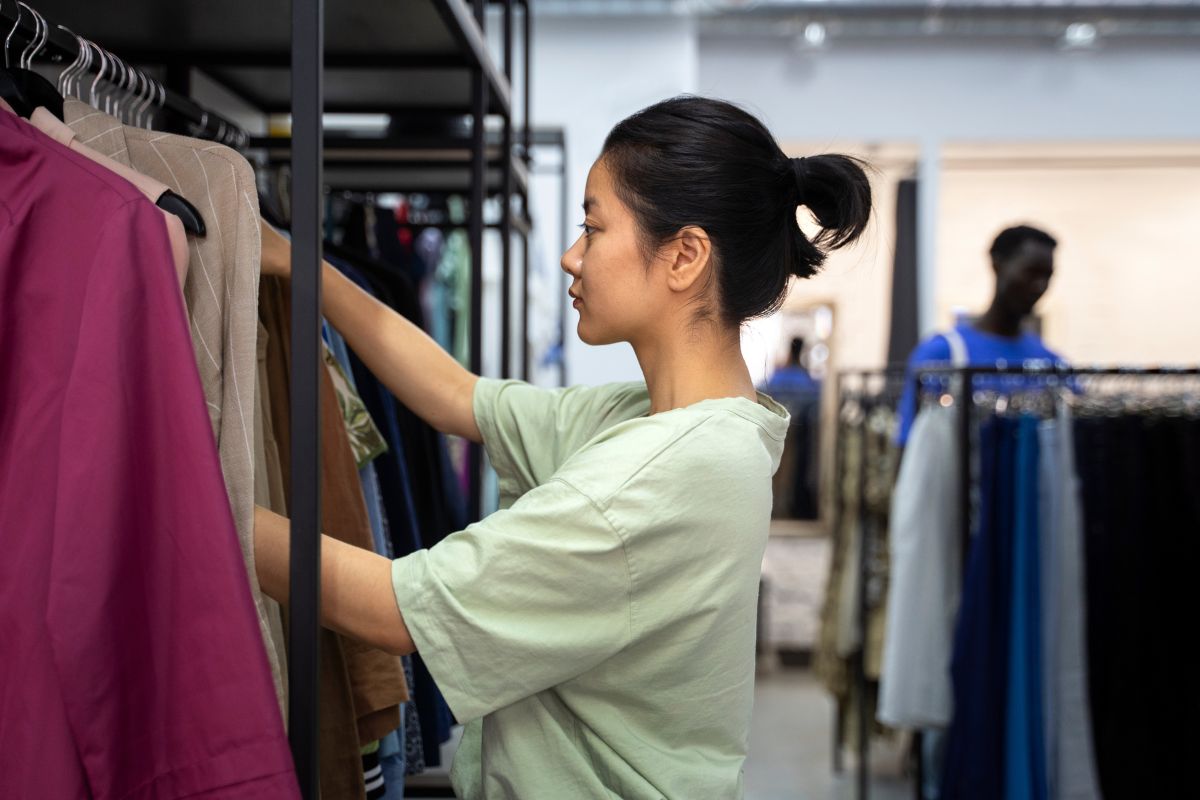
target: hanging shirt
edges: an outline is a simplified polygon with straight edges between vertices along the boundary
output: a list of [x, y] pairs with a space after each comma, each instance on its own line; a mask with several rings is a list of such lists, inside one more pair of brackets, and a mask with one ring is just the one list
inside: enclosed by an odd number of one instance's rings
[[1088, 698], [1086, 619], [1083, 565], [1083, 521], [1073, 436], [1073, 419], [1060, 407], [1058, 419], [1041, 427], [1041, 458], [1039, 476], [1047, 502], [1042, 505], [1043, 546], [1050, 569], [1043, 569], [1043, 602], [1048, 608], [1043, 634], [1046, 662], [1045, 708], [1049, 796], [1056, 800], [1096, 800], [1100, 797], [1092, 739], [1092, 724]]
[[644, 383], [549, 391], [521, 383], [482, 379], [474, 392], [474, 414], [499, 477], [503, 510], [425, 550], [393, 562], [393, 586], [413, 640], [457, 717], [468, 724], [451, 775], [458, 796], [470, 800], [509, 798], [587, 799], [740, 798], [753, 694], [757, 593], [771, 510], [771, 476], [777, 469], [788, 425], [787, 411], [766, 396], [709, 400], [651, 416]]
[[257, 304], [261, 251], [257, 192], [253, 169], [242, 155], [228, 147], [208, 141], [123, 125], [119, 120], [69, 97], [64, 103], [64, 118], [70, 129], [92, 149], [153, 178], [194, 202], [206, 221], [206, 237], [188, 237], [190, 264], [184, 288], [196, 365], [199, 370], [245, 565], [259, 619], [260, 631], [271, 666], [281, 710], [287, 706], [283, 690], [287, 669], [279, 604], [260, 593], [253, 557], [253, 525], [255, 485], [255, 410], [258, 405], [258, 331]]
[[[1007, 717], [1010, 664], [1013, 581], [1014, 519], [1017, 510], [1016, 421], [994, 416], [981, 426], [978, 439], [980, 504], [977, 530], [971, 543], [951, 662], [954, 704], [953, 719], [945, 736], [944, 762], [940, 776], [942, 800], [1004, 800], [1005, 790]], [[913, 444], [915, 448], [918, 432], [914, 428]]]
[[[169, 190], [167, 186], [133, 169], [123, 162], [110, 158], [80, 142], [75, 132], [44, 107], [39, 107], [31, 114], [30, 121], [37, 128], [63, 145], [72, 149], [133, 184], [152, 201], [156, 201]], [[180, 284], [184, 284], [189, 264], [188, 242], [183, 224], [180, 218], [164, 210], [162, 214], [171, 244], [173, 257]]]
[[933, 407], [922, 411], [913, 427], [911, 442], [904, 454], [892, 499], [890, 522], [892, 560], [888, 590], [886, 630], [877, 719], [892, 727], [913, 729], [948, 725], [952, 712], [950, 661], [961, 588], [961, 527], [959, 519], [959, 474], [955, 409]]
[[0, 798], [293, 798], [299, 795], [209, 424], [161, 211], [129, 184], [9, 114], [0, 112], [0, 364], [0, 676]]
[[[1003, 362], [1012, 365], [1019, 365], [1027, 361], [1046, 361], [1062, 363], [1062, 358], [1045, 346], [1039, 337], [1031, 333], [1024, 333], [1014, 338], [1004, 337], [980, 331], [966, 324], [961, 324], [945, 334], [936, 334], [917, 345], [909, 359], [905, 389], [899, 405], [900, 421], [897, 442], [902, 446], [907, 443], [918, 408], [916, 379], [918, 370], [923, 366], [988, 366]], [[988, 381], [981, 378], [974, 381], [975, 388], [988, 385]], [[1020, 377], [1005, 379], [1012, 382], [1024, 383]]]
[[1010, 531], [1000, 531], [1001, 535], [1008, 535], [1012, 540], [1011, 601], [1009, 624], [1009, 668], [1007, 678], [1007, 706], [1005, 718], [1005, 767], [1004, 796], [1010, 800], [1044, 800], [1048, 797], [1047, 752], [1045, 741], [1042, 636], [1043, 613], [1041, 581], [1042, 577], [1039, 520], [1040, 461], [1038, 420], [1030, 415], [1010, 421], [1016, 435], [1014, 482], [1013, 524]]

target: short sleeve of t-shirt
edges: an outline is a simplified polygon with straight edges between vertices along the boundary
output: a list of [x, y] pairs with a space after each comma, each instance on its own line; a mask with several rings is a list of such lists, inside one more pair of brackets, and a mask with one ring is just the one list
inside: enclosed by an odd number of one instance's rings
[[616, 424], [645, 414], [649, 409], [649, 397], [644, 383], [621, 383], [592, 387], [581, 386], [550, 390], [519, 381], [481, 378], [476, 385], [473, 400], [474, 413], [490, 459], [499, 477], [502, 507], [508, 506], [516, 498], [550, 479], [566, 460], [597, 434]]
[[511, 509], [500, 511], [435, 545], [393, 562], [392, 577], [396, 598], [414, 642], [457, 718], [465, 723], [583, 674], [627, 645], [631, 638], [631, 580], [622, 539], [593, 501], [569, 484], [557, 478], [524, 494]]

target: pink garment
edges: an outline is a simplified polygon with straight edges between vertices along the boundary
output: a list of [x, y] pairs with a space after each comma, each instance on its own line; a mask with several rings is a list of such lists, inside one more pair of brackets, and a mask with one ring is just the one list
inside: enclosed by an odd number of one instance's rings
[[151, 800], [182, 798], [297, 798], [298, 791], [208, 419], [161, 212], [132, 186], [5, 111], [0, 114], [0, 798]]
[[[166, 185], [92, 149], [78, 140], [73, 130], [43, 107], [37, 107], [30, 116], [30, 123], [52, 138], [131, 183], [154, 203], [170, 189]], [[185, 229], [182, 221], [177, 216], [161, 209], [168, 233], [174, 263], [180, 286], [184, 285], [189, 265], [189, 255]]]

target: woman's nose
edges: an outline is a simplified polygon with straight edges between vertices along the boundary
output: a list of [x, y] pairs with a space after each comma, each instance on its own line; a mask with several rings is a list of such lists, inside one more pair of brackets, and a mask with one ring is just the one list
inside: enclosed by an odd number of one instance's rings
[[582, 235], [563, 255], [560, 261], [560, 265], [564, 272], [578, 279], [582, 262], [581, 249]]

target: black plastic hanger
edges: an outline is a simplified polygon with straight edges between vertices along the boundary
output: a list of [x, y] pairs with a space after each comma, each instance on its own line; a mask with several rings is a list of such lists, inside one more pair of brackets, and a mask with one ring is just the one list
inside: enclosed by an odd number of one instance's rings
[[43, 19], [30, 8], [35, 22], [35, 36], [22, 52], [17, 68], [9, 66], [9, 45], [20, 24], [21, 11], [30, 7], [18, 2], [16, 21], [4, 44], [5, 67], [0, 70], [0, 96], [22, 117], [29, 118], [38, 106], [44, 107], [59, 119], [63, 119], [64, 100], [54, 84], [29, 68], [33, 59], [44, 47], [48, 38], [48, 26]]
[[202, 238], [206, 236], [206, 227], [200, 212], [185, 198], [168, 189], [155, 201], [158, 207], [180, 218], [183, 222], [185, 230], [190, 234]]

